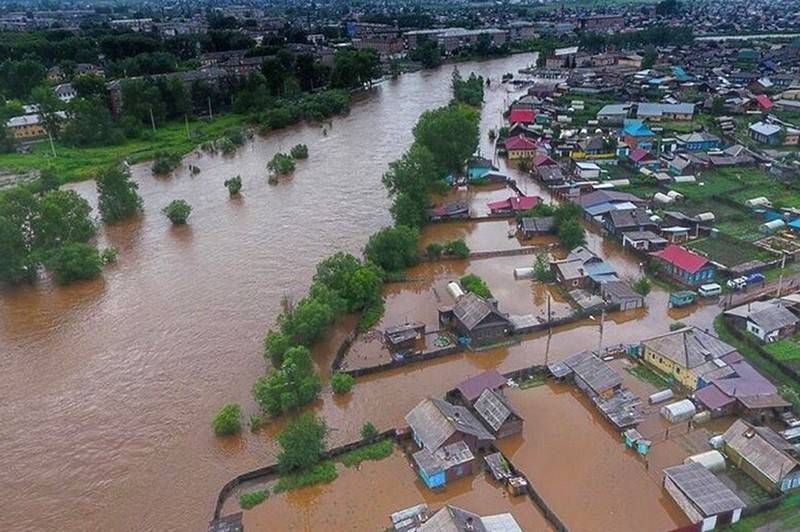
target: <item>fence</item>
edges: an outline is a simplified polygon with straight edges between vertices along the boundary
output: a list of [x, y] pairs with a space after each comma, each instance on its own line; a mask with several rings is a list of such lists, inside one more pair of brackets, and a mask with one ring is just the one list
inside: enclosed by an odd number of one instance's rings
[[[278, 474], [278, 464], [274, 463], [267, 466], [246, 472], [237, 476], [225, 484], [220, 491], [218, 495], [213, 516], [214, 521], [220, 518], [221, 511], [225, 502], [234, 490], [244, 483], [256, 480], [265, 480]], [[392, 438], [396, 441], [400, 440], [394, 429], [383, 432], [372, 438], [367, 440], [360, 440], [356, 442], [352, 442], [328, 451], [321, 455], [321, 461], [330, 460], [338, 457], [353, 450], [361, 448], [386, 438]]]
[[354, 377], [359, 377], [402, 367], [425, 361], [433, 360], [439, 358], [463, 352], [467, 349], [459, 344], [455, 344], [441, 349], [426, 352], [412, 357], [406, 357], [402, 359], [394, 359], [389, 362], [372, 366], [341, 371]]

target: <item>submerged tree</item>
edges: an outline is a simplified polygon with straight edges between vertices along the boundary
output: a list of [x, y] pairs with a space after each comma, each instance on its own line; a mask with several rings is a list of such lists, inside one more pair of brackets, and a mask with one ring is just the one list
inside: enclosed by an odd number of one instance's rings
[[142, 199], [138, 193], [138, 185], [131, 180], [129, 171], [121, 166], [117, 165], [107, 169], [97, 177], [96, 183], [99, 199], [99, 209], [104, 223], [114, 223], [132, 216], [141, 211], [143, 207]]

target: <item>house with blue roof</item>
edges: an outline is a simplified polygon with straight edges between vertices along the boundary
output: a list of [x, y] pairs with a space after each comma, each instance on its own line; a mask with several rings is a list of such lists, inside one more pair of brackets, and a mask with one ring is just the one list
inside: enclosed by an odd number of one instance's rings
[[796, 232], [800, 233], [800, 218], [799, 218], [792, 221], [787, 224], [787, 227]]
[[693, 80], [692, 76], [688, 75], [683, 67], [677, 66], [673, 66], [671, 70], [674, 77], [680, 82], [687, 82]]
[[626, 120], [622, 129], [623, 143], [633, 150], [639, 148], [650, 151], [653, 147], [653, 141], [655, 138], [655, 133], [645, 124], [640, 120]]

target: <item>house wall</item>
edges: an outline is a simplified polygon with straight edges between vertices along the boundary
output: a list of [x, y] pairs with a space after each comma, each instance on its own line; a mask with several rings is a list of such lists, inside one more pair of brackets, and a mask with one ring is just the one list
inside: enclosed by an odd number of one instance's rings
[[663, 267], [662, 272], [671, 278], [684, 285], [695, 287], [713, 281], [716, 274], [716, 269], [713, 265], [709, 265], [694, 273], [687, 272], [679, 268], [668, 262], [655, 258]]
[[472, 461], [461, 464], [450, 468], [445, 472], [446, 482], [450, 482], [462, 477], [474, 474], [473, 473], [475, 460], [473, 459]]
[[666, 477], [664, 479], [664, 487], [666, 490], [686, 515], [692, 523], [698, 523], [704, 520], [704, 517], [696, 507], [674, 483], [670, 478]]
[[781, 490], [785, 492], [792, 490], [796, 488], [800, 488], [800, 470], [784, 477], [782, 481], [780, 486]]
[[731, 462], [742, 470], [758, 484], [767, 491], [772, 494], [776, 494], [780, 491], [774, 483], [759, 470], [755, 467], [733, 448], [726, 444], [724, 448], [725, 453]]
[[535, 150], [508, 150], [508, 159], [513, 160], [521, 159], [526, 158], [532, 158], [535, 154]]
[[696, 374], [690, 369], [681, 366], [647, 346], [644, 346], [644, 361], [662, 372], [672, 376], [682, 385], [688, 389], [693, 390], [697, 389], [697, 384], [698, 380]]
[[444, 486], [448, 480], [444, 471], [440, 471], [435, 473], [430, 476], [427, 475], [424, 470], [418, 468], [418, 473], [422, 479], [425, 483], [427, 487], [432, 489]]
[[523, 420], [518, 418], [514, 417], [514, 419], [508, 420], [502, 424], [498, 431], [497, 430], [496, 439], [501, 439], [509, 437], [515, 434], [521, 433], [523, 428]]

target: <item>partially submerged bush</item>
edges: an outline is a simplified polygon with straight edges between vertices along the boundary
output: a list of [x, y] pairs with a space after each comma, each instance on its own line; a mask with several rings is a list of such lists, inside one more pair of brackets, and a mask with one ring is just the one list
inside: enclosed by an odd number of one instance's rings
[[269, 497], [269, 493], [266, 489], [242, 494], [239, 498], [239, 501], [241, 508], [246, 510], [251, 509], [265, 501]]
[[241, 406], [237, 403], [230, 403], [223, 406], [212, 421], [212, 427], [216, 435], [223, 436], [237, 434], [241, 431]]
[[231, 196], [237, 195], [240, 191], [242, 187], [242, 181], [241, 176], [237, 175], [237, 176], [231, 178], [224, 181], [224, 186], [228, 189], [230, 197]]
[[347, 393], [351, 391], [354, 384], [354, 378], [350, 375], [346, 373], [342, 373], [336, 372], [333, 376], [331, 380], [331, 385], [334, 392], [338, 394], [342, 394]]
[[276, 153], [266, 167], [275, 174], [280, 175], [286, 175], [294, 171], [296, 166], [294, 159], [291, 156], [284, 153]]
[[163, 208], [163, 212], [170, 220], [174, 225], [182, 225], [186, 223], [191, 213], [192, 209], [191, 205], [184, 200], [174, 200]]
[[296, 159], [306, 159], [308, 156], [308, 149], [307, 145], [303, 144], [298, 144], [291, 148], [290, 153], [291, 156]]

